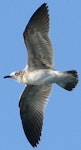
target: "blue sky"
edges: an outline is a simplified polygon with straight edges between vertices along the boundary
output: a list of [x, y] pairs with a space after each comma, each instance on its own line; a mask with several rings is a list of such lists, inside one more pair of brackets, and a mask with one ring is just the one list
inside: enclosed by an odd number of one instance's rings
[[19, 97], [22, 91], [23, 91], [24, 85], [20, 84], [13, 80], [4, 80], [2, 76], [8, 75], [10, 72], [24, 68], [27, 61], [26, 50], [24, 43], [22, 34], [29, 19], [37, 8], [44, 2], [47, 2], [49, 7], [50, 21], [50, 36], [53, 44], [54, 50], [54, 63], [55, 67], [59, 70], [68, 70], [75, 69], [78, 71], [79, 79], [79, 83], [75, 89], [71, 92], [66, 91], [54, 84], [49, 100], [49, 102], [46, 108], [44, 120], [43, 130], [42, 134], [41, 141], [37, 148], [39, 150], [43, 149], [50, 150], [48, 149], [59, 150], [81, 150], [81, 83], [80, 85], [81, 77], [81, 0], [67, 0], [69, 1], [61, 0], [54, 1], [50, 0], [45, 1], [41, 0], [26, 0], [22, 1], [16, 0], [12, 1], [8, 0], [6, 1], [4, 0], [0, 2], [0, 87], [1, 90], [0, 95], [0, 149], [3, 150], [15, 150], [13, 149], [20, 150], [31, 150], [33, 149], [27, 140], [25, 136], [23, 131], [19, 114], [18, 101], [19, 103]]

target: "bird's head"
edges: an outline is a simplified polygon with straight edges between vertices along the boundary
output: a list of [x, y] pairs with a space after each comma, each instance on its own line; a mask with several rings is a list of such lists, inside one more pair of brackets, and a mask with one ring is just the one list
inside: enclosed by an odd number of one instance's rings
[[6, 78], [11, 78], [17, 80], [17, 81], [22, 83], [22, 72], [20, 71], [16, 71], [14, 72], [13, 72], [9, 75], [3, 77]]

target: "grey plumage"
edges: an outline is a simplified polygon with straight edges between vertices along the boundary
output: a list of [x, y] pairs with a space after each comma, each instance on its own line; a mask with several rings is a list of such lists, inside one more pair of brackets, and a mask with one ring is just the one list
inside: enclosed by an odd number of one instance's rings
[[53, 66], [53, 51], [52, 46], [50, 40], [48, 36], [49, 28], [49, 20], [48, 7], [46, 3], [44, 3], [33, 15], [30, 20], [23, 34], [26, 47], [27, 47], [28, 53], [28, 65], [30, 69], [41, 69], [52, 68]]
[[49, 29], [49, 20], [48, 7], [46, 3], [45, 3], [40, 7], [38, 8], [29, 21], [27, 25], [23, 34], [26, 47], [28, 51], [28, 67], [26, 64], [26, 67], [22, 70], [17, 72], [13, 72], [9, 75], [4, 77], [5, 78], [11, 78], [15, 79], [20, 82], [26, 84], [26, 86], [20, 98], [19, 106], [20, 110], [20, 114], [22, 122], [22, 125], [26, 136], [30, 143], [33, 147], [37, 146], [40, 140], [41, 132], [43, 123], [44, 111], [45, 106], [48, 100], [48, 97], [50, 93], [52, 87], [52, 83], [56, 83], [57, 84], [63, 88], [69, 91], [73, 90], [77, 84], [78, 82], [78, 78], [77, 71], [75, 70], [68, 71], [62, 72], [56, 70], [53, 66], [53, 49], [48, 35]]
[[48, 97], [50, 93], [51, 89], [52, 86], [50, 85], [37, 85], [39, 86], [28, 85], [25, 89], [22, 95], [21, 96], [20, 102], [19, 105], [20, 109], [20, 113], [22, 121], [23, 128], [26, 136], [33, 147], [34, 147], [35, 145], [36, 147], [39, 142], [41, 134], [42, 126], [43, 125], [44, 109], [45, 105], [47, 102]]

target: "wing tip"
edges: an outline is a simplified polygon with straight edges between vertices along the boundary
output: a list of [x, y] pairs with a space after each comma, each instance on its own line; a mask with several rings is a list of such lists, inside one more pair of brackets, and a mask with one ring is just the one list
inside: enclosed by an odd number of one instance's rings
[[36, 26], [38, 22], [39, 26], [41, 23], [41, 26], [39, 27], [41, 31], [41, 27], [42, 29], [43, 27], [42, 31], [43, 30], [42, 32], [44, 32], [44, 31], [47, 32], [49, 31], [49, 17], [48, 10], [49, 12], [48, 8], [48, 4], [47, 3], [43, 3], [33, 14], [28, 23], [23, 33], [24, 40], [27, 33], [28, 28], [30, 28], [30, 26], [33, 26], [31, 25], [35, 23], [35, 27]]

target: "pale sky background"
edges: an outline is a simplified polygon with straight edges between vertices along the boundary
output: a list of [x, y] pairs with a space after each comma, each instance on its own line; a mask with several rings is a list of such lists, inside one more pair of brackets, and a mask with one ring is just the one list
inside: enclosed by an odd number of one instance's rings
[[43, 127], [42, 135], [40, 143], [36, 149], [39, 150], [81, 150], [81, 0], [49, 0], [45, 1], [41, 0], [22, 0], [24, 1], [16, 0], [13, 1], [9, 0], [1, 0], [0, 3], [0, 150], [32, 150], [33, 148], [29, 143], [26, 138], [23, 131], [20, 117], [18, 104], [19, 102], [19, 97], [22, 91], [23, 91], [24, 85], [20, 84], [13, 80], [9, 79], [3, 79], [3, 76], [7, 75], [13, 71], [21, 69], [25, 67], [27, 60], [26, 50], [23, 39], [22, 35], [26, 25], [34, 12], [39, 6], [45, 2], [47, 2], [49, 7], [50, 21], [50, 36], [53, 44], [54, 50], [54, 57], [55, 67], [59, 70], [68, 70], [75, 69], [78, 71], [79, 79], [79, 83], [75, 89], [71, 92], [66, 91], [56, 85], [53, 86], [53, 89], [49, 99], [49, 103], [46, 108]]

